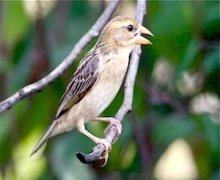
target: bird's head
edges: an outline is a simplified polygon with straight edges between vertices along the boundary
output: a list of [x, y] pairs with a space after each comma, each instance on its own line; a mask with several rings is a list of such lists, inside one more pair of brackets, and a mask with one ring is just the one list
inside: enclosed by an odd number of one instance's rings
[[147, 45], [148, 43], [150, 46], [151, 42], [149, 40], [142, 36], [140, 35], [142, 34], [146, 34], [152, 36], [154, 35], [146, 28], [134, 20], [126, 17], [116, 16], [118, 17], [113, 18], [105, 27], [101, 33], [101, 41], [104, 41], [105, 43], [113, 45], [117, 47], [132, 47], [135, 45], [139, 44], [143, 44]]

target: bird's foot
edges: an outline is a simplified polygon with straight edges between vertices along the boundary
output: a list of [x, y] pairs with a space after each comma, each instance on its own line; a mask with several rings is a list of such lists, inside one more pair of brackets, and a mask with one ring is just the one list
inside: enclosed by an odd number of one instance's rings
[[111, 150], [111, 145], [107, 140], [98, 138], [95, 140], [96, 145], [97, 144], [103, 144], [107, 153], [108, 152]]
[[117, 130], [117, 135], [120, 135], [121, 133], [122, 127], [121, 123], [118, 119], [114, 118], [109, 118], [109, 121], [110, 123], [105, 130], [105, 135], [113, 125], [114, 126], [115, 126]]
[[103, 161], [101, 167], [104, 167], [106, 164], [108, 160], [109, 154], [110, 149], [111, 151], [111, 145], [107, 140], [103, 139], [97, 139], [96, 142], [96, 144], [103, 144], [105, 148], [105, 150], [102, 154], [101, 159]]

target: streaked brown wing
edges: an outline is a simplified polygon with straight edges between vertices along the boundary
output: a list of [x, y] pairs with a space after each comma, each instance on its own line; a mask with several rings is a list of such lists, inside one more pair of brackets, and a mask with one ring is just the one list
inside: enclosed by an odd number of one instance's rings
[[72, 106], [80, 101], [90, 89], [96, 81], [98, 77], [99, 73], [97, 69], [98, 69], [99, 63], [99, 59], [96, 54], [91, 54], [91, 53], [83, 59], [82, 62], [79, 66], [78, 70], [74, 73], [73, 77], [70, 82], [66, 89], [65, 93], [61, 99], [60, 105], [56, 114], [56, 119], [58, 118], [72, 107]]

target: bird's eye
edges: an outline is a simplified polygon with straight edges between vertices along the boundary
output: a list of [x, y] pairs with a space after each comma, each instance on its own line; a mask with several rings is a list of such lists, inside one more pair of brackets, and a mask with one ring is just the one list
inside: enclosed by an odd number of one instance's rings
[[132, 32], [134, 28], [133, 25], [128, 25], [127, 30], [131, 32], [131, 30]]

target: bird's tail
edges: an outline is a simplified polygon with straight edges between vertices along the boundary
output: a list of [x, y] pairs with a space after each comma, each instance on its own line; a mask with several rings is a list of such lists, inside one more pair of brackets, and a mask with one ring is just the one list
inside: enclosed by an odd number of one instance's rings
[[46, 132], [41, 138], [35, 146], [30, 155], [31, 156], [37, 152], [44, 144], [49, 138], [53, 136], [53, 135], [52, 133], [57, 124], [58, 121], [55, 120], [50, 126]]

